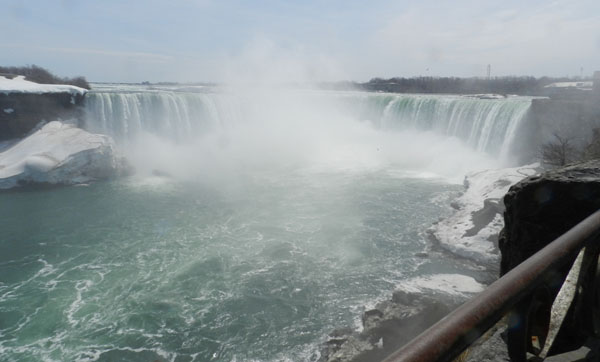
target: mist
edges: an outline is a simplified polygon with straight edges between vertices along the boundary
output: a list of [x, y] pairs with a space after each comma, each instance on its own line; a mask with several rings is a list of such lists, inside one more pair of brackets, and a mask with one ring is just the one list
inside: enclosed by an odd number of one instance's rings
[[392, 132], [381, 129], [368, 119], [360, 119], [356, 114], [352, 116], [348, 105], [337, 98], [323, 92], [284, 90], [263, 85], [249, 93], [246, 87], [228, 90], [228, 98], [236, 104], [227, 104], [235, 110], [212, 129], [178, 142], [147, 133], [140, 133], [123, 149], [139, 173], [149, 175], [158, 170], [180, 180], [209, 182], [218, 185], [229, 179], [236, 179], [246, 174], [269, 171], [298, 170], [313, 172], [373, 172], [391, 168], [413, 173], [443, 178], [453, 182], [461, 182], [464, 174], [469, 171], [496, 166], [498, 162], [488, 155], [477, 152], [458, 139], [434, 133], [411, 130]]

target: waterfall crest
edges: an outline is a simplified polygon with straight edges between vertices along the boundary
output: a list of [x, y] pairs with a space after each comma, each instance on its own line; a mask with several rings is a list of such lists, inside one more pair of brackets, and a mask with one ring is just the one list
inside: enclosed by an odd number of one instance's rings
[[[359, 121], [369, 121], [377, 128], [383, 131], [417, 130], [428, 131], [447, 136], [456, 137], [474, 149], [499, 158], [507, 157], [514, 138], [531, 103], [531, 98], [513, 97], [494, 99], [483, 99], [465, 96], [437, 95], [383, 94], [356, 92], [313, 92], [308, 95], [314, 99], [325, 99], [339, 115]], [[91, 131], [110, 135], [121, 143], [133, 138], [141, 131], [176, 141], [181, 141], [212, 130], [225, 128], [237, 122], [241, 122], [249, 115], [256, 115], [265, 105], [252, 104], [252, 98], [246, 99], [238, 94], [223, 93], [183, 92], [168, 90], [108, 91], [91, 91], [86, 98], [86, 118], [83, 126]], [[299, 92], [305, 97], [307, 92]]]

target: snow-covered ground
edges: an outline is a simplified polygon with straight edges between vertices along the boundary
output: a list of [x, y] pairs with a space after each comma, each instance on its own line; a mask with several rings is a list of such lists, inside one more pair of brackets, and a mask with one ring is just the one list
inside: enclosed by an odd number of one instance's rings
[[484, 285], [478, 282], [473, 278], [469, 276], [458, 274], [435, 274], [433, 275], [429, 275], [417, 277], [403, 281], [396, 286], [396, 289], [411, 293], [443, 293], [454, 296], [466, 297], [480, 292], [484, 290]]
[[25, 76], [17, 76], [11, 79], [5, 76], [0, 76], [0, 93], [8, 94], [15, 93], [32, 93], [36, 94], [51, 93], [69, 93], [72, 95], [81, 95], [86, 94], [87, 90], [76, 86], [59, 84], [40, 84], [25, 80]]
[[77, 184], [108, 177], [120, 172], [125, 167], [123, 159], [116, 154], [114, 143], [109, 136], [89, 133], [73, 125], [54, 121], [47, 124], [32, 134], [0, 152], [0, 189], [7, 189], [24, 184], [37, 183], [60, 184]]
[[466, 192], [454, 202], [455, 212], [452, 216], [439, 222], [431, 228], [433, 234], [443, 247], [454, 253], [485, 263], [497, 262], [499, 258], [499, 252], [496, 244], [497, 236], [504, 224], [502, 212], [504, 208], [502, 199], [510, 187], [526, 177], [534, 175], [540, 172], [540, 167], [538, 163], [519, 167], [487, 170], [469, 174], [465, 177]]

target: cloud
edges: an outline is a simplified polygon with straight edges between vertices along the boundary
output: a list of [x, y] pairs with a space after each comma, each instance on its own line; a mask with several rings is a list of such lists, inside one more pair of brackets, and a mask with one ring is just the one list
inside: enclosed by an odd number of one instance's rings
[[314, 0], [291, 4], [258, 2], [251, 5], [240, 2], [204, 0], [179, 0], [168, 4], [157, 0], [122, 2], [78, 2], [59, 0], [57, 6], [44, 2], [25, 1], [16, 3], [0, 15], [0, 20], [11, 33], [11, 44], [0, 44], [0, 63], [33, 63], [70, 73], [86, 74], [95, 79], [131, 81], [145, 80], [208, 81], [267, 78], [285, 81], [368, 79], [374, 77], [429, 75], [485, 76], [487, 64], [492, 64], [492, 75], [578, 75], [582, 66], [588, 74], [600, 65], [600, 3], [596, 0], [580, 0], [576, 1], [508, 0], [497, 2], [465, 0], [449, 1], [420, 0], [384, 1], [366, 4], [359, 2], [318, 2]]
[[0, 47], [7, 48], [20, 48], [35, 51], [50, 52], [68, 54], [76, 54], [100, 56], [115, 58], [131, 58], [146, 62], [163, 63], [173, 60], [173, 56], [161, 54], [144, 52], [132, 52], [108, 50], [81, 48], [59, 47], [32, 46], [19, 44], [0, 44]]
[[[486, 64], [492, 64], [495, 69], [505, 74], [530, 74], [555, 73], [576, 70], [582, 65], [591, 66], [600, 62], [600, 55], [594, 41], [600, 32], [600, 16], [594, 12], [576, 12], [571, 3], [561, 2], [525, 7], [516, 5], [512, 8], [495, 8], [477, 3], [463, 1], [449, 6], [442, 4], [434, 12], [426, 6], [411, 7], [389, 21], [372, 35], [374, 50], [384, 59], [392, 58], [398, 65], [398, 72], [418, 73], [430, 67], [440, 73], [460, 75], [482, 75]], [[473, 74], [472, 69], [478, 69], [481, 73]]]

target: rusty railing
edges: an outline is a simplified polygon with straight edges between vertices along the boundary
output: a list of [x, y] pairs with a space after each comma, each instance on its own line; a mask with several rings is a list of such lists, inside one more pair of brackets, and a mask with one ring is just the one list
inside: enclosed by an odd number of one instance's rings
[[[597, 266], [599, 250], [597, 241], [600, 236], [600, 209], [503, 276], [488, 287], [481, 293], [458, 308], [385, 359], [384, 362], [418, 362], [451, 361], [458, 356], [469, 346], [510, 312], [507, 344], [510, 357], [514, 361], [527, 361], [527, 352], [538, 355], [541, 360], [546, 356], [558, 331], [551, 332], [550, 314], [555, 315], [555, 306], [551, 301], [560, 299], [564, 289], [573, 273], [576, 281], [571, 291], [571, 297], [558, 323], [558, 330], [568, 310], [590, 307], [590, 302], [597, 304], [599, 292]], [[547, 291], [549, 278], [556, 280], [556, 271], [570, 263], [577, 264], [576, 260], [584, 262], [577, 267], [573, 266], [567, 277], [564, 275], [554, 290]], [[551, 296], [550, 307], [539, 308], [536, 297], [541, 290], [546, 290]], [[584, 297], [577, 295], [576, 303], [572, 303], [572, 294], [582, 294], [582, 290], [588, 290]], [[539, 324], [541, 319], [546, 328], [532, 328], [535, 323]], [[511, 324], [511, 320], [519, 322]]]

